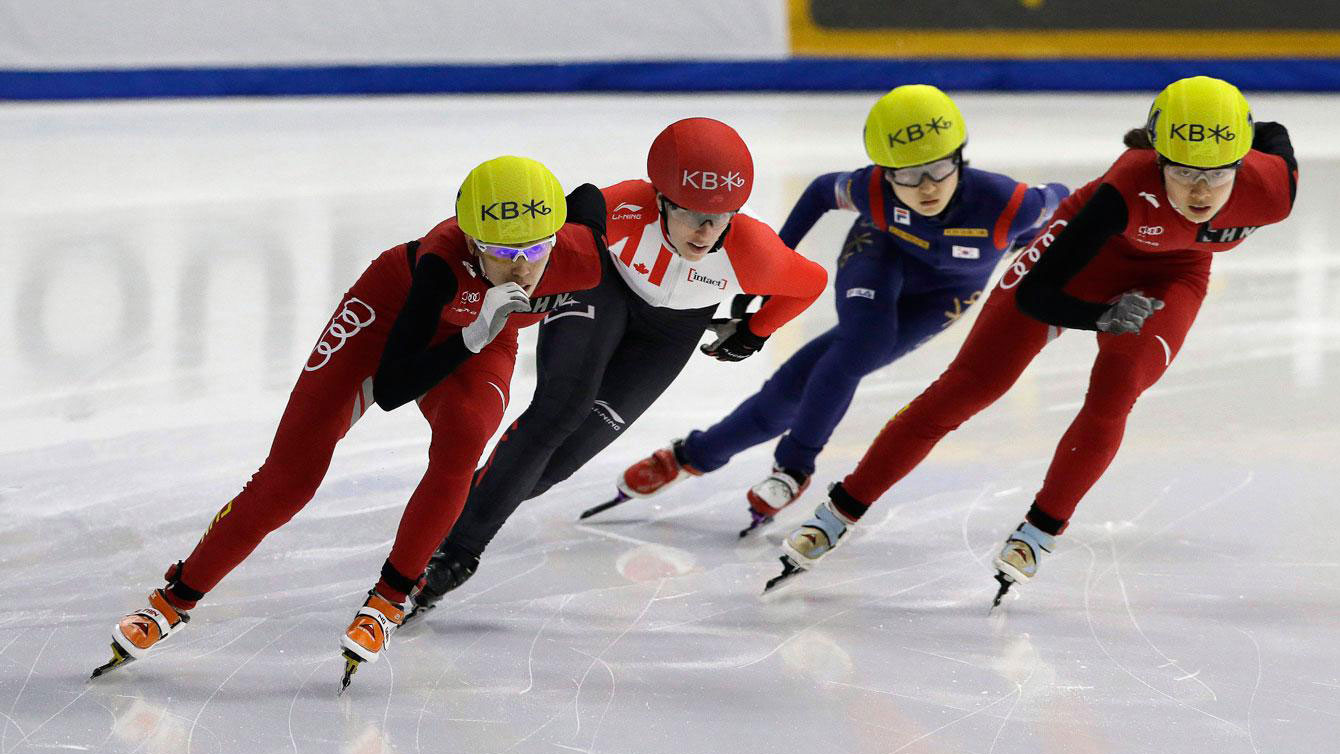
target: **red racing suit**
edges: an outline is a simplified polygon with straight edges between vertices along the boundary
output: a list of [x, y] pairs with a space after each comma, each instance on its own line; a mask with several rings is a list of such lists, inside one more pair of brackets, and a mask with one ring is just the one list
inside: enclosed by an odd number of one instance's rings
[[1105, 471], [1120, 445], [1128, 415], [1139, 395], [1161, 377], [1177, 354], [1205, 296], [1213, 254], [1234, 248], [1259, 227], [1283, 220], [1291, 211], [1296, 170], [1290, 147], [1288, 158], [1253, 150], [1244, 159], [1228, 201], [1210, 222], [1197, 225], [1186, 219], [1169, 204], [1155, 151], [1135, 148], [1124, 153], [1101, 178], [1082, 187], [1061, 203], [1048, 229], [1016, 257], [989, 298], [956, 358], [936, 381], [885, 425], [858, 465], [832, 497], [844, 512], [857, 517], [890, 487], [916, 467], [942, 437], [1004, 394], [1044, 345], [1065, 330], [1021, 311], [1026, 279], [1078, 225], [1077, 216], [1091, 204], [1107, 202], [1113, 215], [1126, 216], [1101, 235], [1099, 244], [1082, 252], [1092, 257], [1061, 276], [1057, 297], [1069, 305], [1051, 321], [1096, 330], [1096, 317], [1124, 292], [1136, 290], [1165, 302], [1137, 334], [1097, 334], [1098, 350], [1083, 406], [1060, 441], [1028, 519], [1054, 535], [1063, 530], [1080, 499]]
[[[287, 522], [313, 497], [328, 468], [335, 446], [373, 403], [374, 379], [390, 334], [425, 257], [438, 257], [454, 275], [456, 295], [443, 305], [430, 346], [438, 347], [478, 317], [484, 294], [490, 287], [454, 217], [439, 224], [420, 240], [389, 249], [376, 258], [343, 297], [300, 374], [281, 419], [268, 457], [243, 490], [217, 513], [199, 543], [175, 573], [174, 602], [186, 610], [251, 553], [268, 533]], [[474, 468], [505, 412], [517, 349], [517, 329], [539, 322], [545, 312], [511, 314], [502, 332], [477, 354], [469, 354], [416, 401], [432, 430], [428, 465], [403, 514], [387, 563], [397, 574], [416, 579], [464, 506]], [[533, 307], [542, 306], [548, 295], [588, 289], [600, 282], [600, 249], [590, 228], [570, 223], [561, 228], [547, 268], [532, 295]], [[385, 567], [378, 588], [388, 598], [404, 600], [404, 578], [387, 580]]]

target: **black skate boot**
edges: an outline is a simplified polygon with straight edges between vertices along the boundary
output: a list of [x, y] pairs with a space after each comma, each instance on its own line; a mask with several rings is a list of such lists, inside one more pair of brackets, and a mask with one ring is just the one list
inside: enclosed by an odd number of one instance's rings
[[479, 562], [478, 556], [448, 540], [444, 542], [434, 554], [419, 581], [417, 588], [410, 594], [410, 609], [405, 618], [406, 625], [426, 611], [433, 609], [445, 594], [461, 586], [476, 572]]

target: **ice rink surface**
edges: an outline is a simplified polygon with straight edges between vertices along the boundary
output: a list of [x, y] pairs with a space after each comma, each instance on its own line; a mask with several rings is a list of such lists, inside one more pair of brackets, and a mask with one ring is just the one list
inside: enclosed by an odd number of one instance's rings
[[[495, 541], [475, 578], [356, 676], [351, 692], [338, 699], [338, 638], [384, 561], [402, 506], [425, 465], [427, 428], [413, 409], [367, 415], [342, 444], [318, 497], [208, 596], [187, 627], [150, 658], [88, 683], [90, 669], [107, 660], [109, 627], [141, 601], [263, 459], [291, 383], [343, 291], [373, 256], [450, 216], [456, 187], [469, 166], [500, 153], [523, 153], [548, 163], [566, 185], [642, 177], [649, 140], [673, 118], [707, 114], [735, 124], [753, 148], [758, 170], [753, 210], [776, 225], [812, 176], [865, 164], [859, 129], [873, 95], [450, 98], [0, 106], [0, 605], [0, 754], [82, 751], [138, 753], [423, 752], [1158, 754], [1333, 753], [1340, 738], [1340, 397], [1340, 255], [1333, 243], [1340, 169], [1340, 98], [1253, 95], [1256, 117], [1290, 126], [1303, 172], [1294, 216], [1217, 259], [1210, 296], [1177, 362], [1135, 409], [1118, 459], [1089, 495], [1044, 571], [990, 618], [991, 554], [1026, 510], [1060, 434], [1080, 405], [1094, 338], [1073, 332], [1048, 347], [1007, 397], [945, 440], [923, 466], [881, 500], [841, 550], [773, 599], [759, 600], [783, 534], [810, 514], [814, 492], [756, 538], [740, 541], [745, 489], [768, 471], [771, 447], [760, 446], [717, 473], [579, 524], [575, 514], [609, 495], [616, 472], [649, 449], [724, 415], [796, 347], [834, 322], [831, 292], [741, 365], [696, 357], [672, 389], [622, 439], [566, 483], [521, 508]], [[1098, 175], [1119, 153], [1122, 132], [1142, 122], [1150, 96], [962, 96], [972, 164], [1027, 180], [1079, 184]], [[968, 331], [966, 321], [865, 382], [821, 461], [815, 491], [848, 472], [883, 422], [938, 375]], [[831, 212], [800, 246], [831, 270], [851, 216]], [[519, 364], [509, 417], [520, 412], [535, 380], [528, 352]]]

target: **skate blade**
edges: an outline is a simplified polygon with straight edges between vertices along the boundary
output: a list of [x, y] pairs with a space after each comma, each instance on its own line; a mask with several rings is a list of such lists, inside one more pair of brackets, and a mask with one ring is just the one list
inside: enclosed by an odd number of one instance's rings
[[579, 520], [583, 520], [633, 499], [621, 490], [617, 494], [615, 498], [585, 510], [579, 516]]
[[342, 656], [345, 661], [345, 668], [341, 683], [341, 687], [336, 695], [341, 697], [351, 684], [352, 678], [363, 661], [346, 650], [342, 652]]
[[750, 524], [739, 532], [739, 538], [744, 538], [759, 528], [769, 523], [773, 520], [773, 516], [763, 516], [750, 509], [752, 519]]
[[114, 642], [111, 643], [112, 656], [111, 660], [93, 670], [90, 679], [96, 678], [134, 660], [134, 657], [123, 651], [119, 645]]
[[798, 567], [789, 557], [783, 556], [779, 558], [783, 566], [782, 572], [768, 581], [765, 586], [761, 596], [765, 596], [774, 593], [791, 580], [797, 576], [804, 573], [805, 569]]
[[406, 627], [410, 626], [412, 622], [416, 623], [422, 620], [425, 613], [436, 608], [439, 605], [436, 602], [427, 604], [419, 604], [415, 603], [413, 608], [408, 612], [405, 615], [399, 630], [403, 630]]
[[999, 588], [988, 611], [988, 615], [995, 611], [1001, 604], [1002, 600], [1015, 582], [1002, 571], [997, 571], [995, 578], [999, 584]]

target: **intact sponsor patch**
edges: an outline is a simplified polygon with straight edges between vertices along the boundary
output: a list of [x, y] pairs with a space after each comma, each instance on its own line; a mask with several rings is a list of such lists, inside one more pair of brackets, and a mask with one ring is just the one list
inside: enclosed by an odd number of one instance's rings
[[859, 287], [855, 287], [847, 289], [846, 298], [856, 298], [858, 297], [873, 300], [875, 299], [876, 293], [874, 289]]
[[952, 257], [963, 259], [980, 259], [980, 250], [975, 247], [953, 245], [951, 251]]
[[688, 282], [692, 282], [703, 283], [723, 290], [727, 288], [728, 282], [726, 278], [713, 278], [698, 272], [696, 268], [689, 268], [686, 278]]
[[910, 213], [908, 209], [900, 207], [895, 207], [893, 215], [895, 223], [910, 226]]
[[964, 237], [985, 238], [990, 236], [988, 229], [982, 228], [947, 228], [943, 231], [943, 235], [949, 237]]

